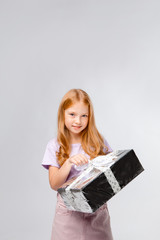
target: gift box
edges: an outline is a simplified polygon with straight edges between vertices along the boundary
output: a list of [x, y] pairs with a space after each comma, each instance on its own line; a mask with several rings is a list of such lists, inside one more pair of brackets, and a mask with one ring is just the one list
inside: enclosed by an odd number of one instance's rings
[[78, 176], [68, 181], [59, 188], [58, 192], [61, 196], [67, 208], [73, 211], [77, 211], [81, 212], [90, 213], [94, 212], [116, 194], [145, 169], [142, 166], [133, 149], [128, 150], [120, 150], [114, 151], [106, 155], [99, 156], [91, 160], [85, 170]]

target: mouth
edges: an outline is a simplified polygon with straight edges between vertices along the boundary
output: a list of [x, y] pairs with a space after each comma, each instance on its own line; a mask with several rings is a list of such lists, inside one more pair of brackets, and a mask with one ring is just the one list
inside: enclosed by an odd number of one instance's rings
[[77, 129], [81, 128], [81, 126], [71, 126]]

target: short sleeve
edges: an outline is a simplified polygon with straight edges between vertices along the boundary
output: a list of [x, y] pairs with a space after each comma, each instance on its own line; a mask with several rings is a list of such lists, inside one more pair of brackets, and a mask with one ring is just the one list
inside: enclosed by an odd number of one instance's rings
[[104, 142], [105, 146], [109, 147], [108, 148], [108, 151], [105, 153], [108, 153], [113, 152], [112, 148], [110, 146], [105, 138], [104, 137]]
[[47, 169], [49, 169], [49, 166], [54, 166], [58, 168], [60, 168], [60, 165], [59, 165], [57, 160], [56, 153], [59, 149], [59, 144], [58, 144], [56, 139], [53, 139], [49, 141], [46, 147], [44, 155], [42, 162], [42, 164], [41, 165]]

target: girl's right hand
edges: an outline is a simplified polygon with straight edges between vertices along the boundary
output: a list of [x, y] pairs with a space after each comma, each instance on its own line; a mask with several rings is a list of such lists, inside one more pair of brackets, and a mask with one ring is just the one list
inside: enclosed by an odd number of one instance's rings
[[88, 158], [83, 154], [77, 154], [75, 155], [74, 155], [68, 158], [67, 161], [71, 164], [73, 165], [74, 164], [78, 166], [80, 165], [81, 166], [88, 163]]

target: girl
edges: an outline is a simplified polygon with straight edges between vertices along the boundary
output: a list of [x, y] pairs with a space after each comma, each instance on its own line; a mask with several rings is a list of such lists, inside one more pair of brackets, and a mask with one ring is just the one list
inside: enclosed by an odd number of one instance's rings
[[[107, 142], [98, 131], [95, 124], [94, 113], [92, 103], [87, 93], [80, 89], [71, 89], [63, 97], [58, 110], [58, 127], [57, 138], [52, 139], [48, 142], [42, 163], [42, 166], [49, 170], [49, 182], [52, 189], [56, 191], [64, 183], [70, 179], [79, 175], [83, 168], [78, 170], [74, 166], [82, 166], [88, 163], [89, 158], [91, 160], [99, 155], [104, 155], [112, 151]], [[57, 201], [53, 223], [52, 227], [51, 240], [113, 240], [108, 209], [106, 203], [93, 213], [85, 213], [68, 210], [64, 204], [63, 200], [57, 191]]]

